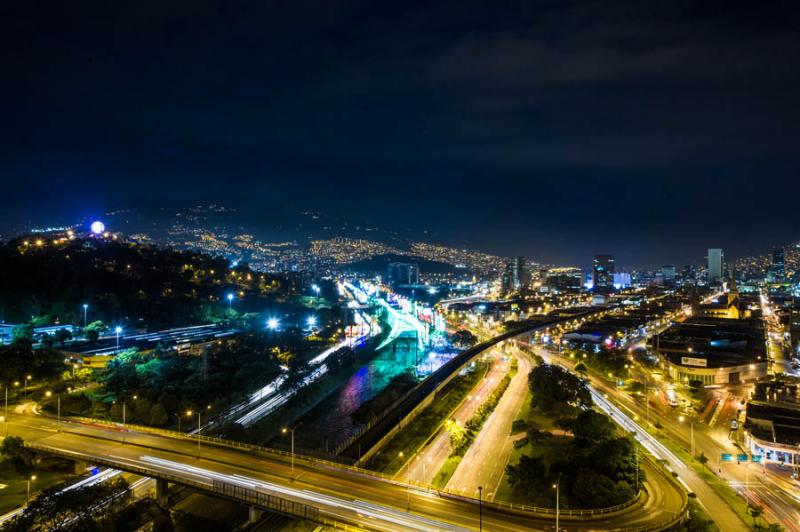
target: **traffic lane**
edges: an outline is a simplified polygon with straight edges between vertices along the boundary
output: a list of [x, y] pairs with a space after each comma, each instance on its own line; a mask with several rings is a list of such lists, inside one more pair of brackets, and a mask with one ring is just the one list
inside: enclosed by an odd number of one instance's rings
[[[425, 484], [430, 483], [451, 453], [450, 437], [449, 433], [442, 425], [430, 443], [413, 458], [408, 461], [396, 478]], [[449, 419], [456, 420], [463, 426], [479, 407], [482, 399], [486, 398], [506, 373], [506, 367], [496, 362], [497, 354], [493, 353], [495, 360], [491, 369], [456, 409]]]
[[[174, 439], [146, 434], [133, 435], [126, 444], [106, 440], [90, 438], [83, 434], [55, 433], [54, 429], [42, 430], [41, 426], [49, 422], [45, 419], [34, 419], [38, 427], [31, 429], [33, 437], [38, 439], [40, 443], [48, 443], [48, 439], [67, 449], [80, 449], [89, 445], [101, 456], [122, 452], [135, 459], [145, 453], [162, 453], [167, 456], [183, 456], [183, 460], [197, 460], [224, 467], [236, 467], [251, 474], [257, 473], [263, 479], [285, 483], [290, 482], [291, 472], [288, 458], [271, 456], [267, 458], [218, 446], [209, 452], [210, 445], [202, 445], [199, 460], [195, 442], [184, 439]], [[298, 459], [296, 480], [306, 489], [316, 492], [321, 490], [334, 496], [343, 492], [357, 499], [366, 499], [398, 510], [397, 502], [411, 500], [411, 511], [434, 519], [439, 518], [475, 528], [477, 524], [476, 507], [475, 502], [435, 496], [431, 494], [384, 482], [368, 476], [330, 470], [318, 471], [315, 466], [306, 466]], [[552, 518], [522, 516], [500, 512], [484, 505], [485, 522], [497, 530], [533, 530], [551, 526]], [[611, 516], [603, 516], [586, 521], [585, 528], [617, 528], [634, 519], [638, 521], [641, 516], [631, 517], [639, 509], [633, 506], [629, 511]], [[130, 445], [132, 441], [138, 441], [142, 437], [150, 447], [144, 450], [138, 445]], [[658, 523], [660, 519], [650, 519], [651, 523]], [[83, 431], [98, 429], [82, 427]], [[156, 450], [163, 447], [169, 450]]]
[[527, 378], [531, 365], [529, 355], [522, 354], [518, 356], [518, 370], [493, 412], [486, 421], [447, 484], [448, 491], [463, 493], [472, 496], [478, 495], [477, 486], [483, 486], [486, 499], [492, 500], [504, 473], [505, 466], [509, 457], [503, 451], [511, 448], [506, 444], [510, 438], [512, 420], [516, 418], [527, 392]]

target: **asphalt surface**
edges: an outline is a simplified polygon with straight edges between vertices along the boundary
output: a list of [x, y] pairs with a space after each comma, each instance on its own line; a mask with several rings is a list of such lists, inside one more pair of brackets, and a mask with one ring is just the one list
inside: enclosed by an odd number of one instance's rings
[[[322, 516], [376, 530], [477, 530], [479, 526], [478, 501], [445, 495], [297, 458], [293, 474], [289, 457], [234, 449], [205, 443], [200, 445], [188, 438], [125, 431], [125, 444], [121, 443], [123, 432], [116, 428], [62, 422], [60, 433], [55, 420], [39, 416], [10, 415], [10, 434], [21, 436], [29, 443], [91, 463], [93, 459], [110, 461], [119, 469], [143, 468], [151, 476], [172, 475], [193, 483], [211, 486], [215, 479], [317, 507]], [[682, 495], [670, 482], [653, 482], [643, 507], [638, 504], [614, 514], [591, 516], [576, 522], [562, 515], [562, 527], [569, 530], [610, 529], [644, 526], [658, 526], [682, 508]], [[496, 531], [545, 530], [553, 527], [553, 516], [521, 515], [484, 504], [482, 508], [482, 529]], [[657, 473], [651, 471], [650, 478], [658, 478]]]
[[[424, 484], [430, 484], [451, 453], [450, 434], [443, 425], [428, 443], [408, 461], [395, 477], [399, 480]], [[497, 385], [506, 373], [507, 365], [497, 363], [498, 353], [493, 351], [491, 355], [494, 359], [491, 369], [487, 373], [484, 379], [479, 382], [464, 401], [457, 407], [449, 419], [458, 422], [463, 428], [466, 423]]]
[[532, 364], [530, 356], [517, 349], [518, 370], [492, 413], [486, 421], [451, 478], [446, 487], [448, 491], [474, 497], [478, 496], [478, 486], [483, 488], [482, 492], [487, 500], [493, 500], [498, 487], [503, 477], [505, 469], [513, 449], [513, 441], [511, 437], [511, 426], [523, 405], [528, 389], [528, 377]]
[[[751, 529], [715, 490], [708, 485], [699, 475], [642, 428], [640, 423], [647, 416], [646, 405], [631, 398], [603, 380], [590, 377], [590, 386], [596, 391], [595, 402], [602, 402], [611, 410], [610, 414], [616, 422], [624, 421], [626, 430], [634, 429], [637, 439], [645, 446], [654, 449], [657, 454], [656, 458], [665, 460], [675, 472], [678, 478], [691, 492], [695, 493], [698, 502], [712, 518], [721, 530], [741, 532]], [[541, 347], [535, 347], [536, 352], [547, 361], [552, 361], [557, 357]], [[558, 362], [566, 366], [571, 366], [575, 362], [560, 356]], [[663, 425], [672, 421], [664, 416], [659, 416], [658, 421]], [[651, 421], [655, 420], [656, 413], [650, 410]], [[621, 420], [621, 416], [627, 416], [626, 420]]]

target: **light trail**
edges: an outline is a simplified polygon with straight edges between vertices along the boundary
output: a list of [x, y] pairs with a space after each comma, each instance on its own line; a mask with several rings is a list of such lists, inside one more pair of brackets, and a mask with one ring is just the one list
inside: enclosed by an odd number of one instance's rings
[[365, 516], [388, 524], [390, 530], [396, 530], [396, 525], [412, 530], [427, 531], [459, 531], [465, 529], [439, 521], [397, 510], [393, 508], [357, 500], [350, 500], [314, 492], [309, 490], [291, 488], [237, 474], [229, 475], [197, 467], [150, 456], [142, 456], [141, 460], [157, 468], [161, 468], [173, 475], [177, 472], [181, 472], [209, 486], [213, 486], [213, 480], [236, 485], [256, 491], [265, 492], [295, 499], [305, 503], [311, 503], [333, 516], [353, 521], [353, 515], [342, 514], [341, 510], [355, 513], [359, 517]]

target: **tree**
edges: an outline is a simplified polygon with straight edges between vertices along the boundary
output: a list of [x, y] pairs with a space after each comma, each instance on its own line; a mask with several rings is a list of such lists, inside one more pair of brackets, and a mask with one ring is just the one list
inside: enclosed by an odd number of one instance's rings
[[165, 408], [161, 403], [156, 403], [150, 410], [150, 417], [149, 421], [150, 425], [157, 426], [163, 426], [167, 424], [169, 419], [168, 414]]
[[572, 432], [576, 440], [581, 440], [594, 443], [602, 442], [609, 439], [614, 435], [616, 428], [614, 424], [606, 415], [598, 413], [592, 410], [585, 410], [579, 414], [572, 425]]
[[516, 465], [508, 465], [506, 469], [509, 485], [518, 493], [528, 499], [533, 499], [543, 488], [546, 484], [546, 465], [541, 457], [533, 457], [526, 455], [522, 455]]
[[642, 382], [638, 381], [632, 381], [629, 388], [632, 393], [643, 393], [645, 390], [645, 386]]
[[21, 437], [13, 436], [6, 436], [0, 446], [0, 454], [13, 462], [17, 470], [32, 467], [34, 460], [34, 452], [24, 447], [24, 441]]
[[532, 404], [545, 412], [552, 412], [556, 409], [568, 406], [582, 408], [589, 408], [592, 404], [591, 395], [585, 381], [561, 367], [550, 364], [542, 364], [531, 371], [529, 377], [529, 386], [533, 396]]
[[701, 450], [701, 452], [697, 457], [698, 462], [705, 468], [708, 461], [709, 460], [707, 456]]
[[757, 519], [763, 515], [763, 507], [755, 504], [748, 504], [748, 513], [753, 517], [754, 527], [757, 527]]
[[56, 487], [47, 489], [27, 506], [24, 512], [5, 525], [9, 531], [47, 531], [51, 530], [82, 531], [100, 530], [100, 521], [110, 514], [130, 496], [129, 484], [122, 478], [118, 477], [111, 480], [66, 491]]
[[68, 340], [72, 339], [72, 334], [69, 330], [65, 328], [60, 328], [55, 333], [55, 338], [63, 347]]

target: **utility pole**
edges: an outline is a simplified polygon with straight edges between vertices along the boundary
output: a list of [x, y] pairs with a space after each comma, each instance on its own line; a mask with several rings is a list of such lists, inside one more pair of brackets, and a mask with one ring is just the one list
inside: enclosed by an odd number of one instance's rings
[[482, 531], [482, 486], [478, 486], [479, 496], [479, 531]]

